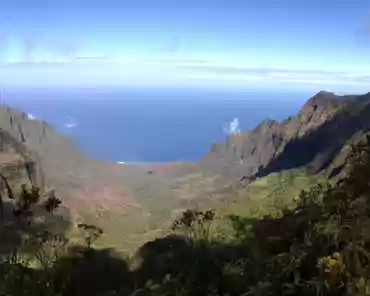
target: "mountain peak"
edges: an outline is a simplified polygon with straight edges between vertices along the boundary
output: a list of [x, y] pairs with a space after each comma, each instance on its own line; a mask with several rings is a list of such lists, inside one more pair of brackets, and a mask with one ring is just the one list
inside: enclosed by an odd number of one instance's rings
[[308, 107], [306, 106], [312, 107], [316, 109], [322, 107], [326, 108], [331, 106], [334, 104], [338, 103], [342, 97], [343, 96], [339, 96], [332, 92], [322, 91], [320, 91], [315, 95], [307, 101], [304, 107]]
[[263, 121], [253, 131], [243, 132], [238, 142], [219, 144], [217, 153], [210, 152], [204, 160], [204, 165], [214, 171], [223, 171], [227, 174], [241, 175], [253, 179], [254, 173], [266, 174], [280, 170], [309, 166], [314, 172], [322, 169], [332, 167], [335, 159], [340, 159], [335, 165], [341, 164], [345, 158], [341, 156], [342, 148], [353, 142], [358, 135], [370, 130], [370, 97], [366, 95], [339, 95], [325, 91], [320, 91], [308, 100], [301, 109], [298, 115], [280, 123], [270, 120]]
[[315, 95], [313, 96], [316, 97], [332, 97], [337, 95], [333, 92], [331, 92], [323, 90], [321, 91], [320, 91]]

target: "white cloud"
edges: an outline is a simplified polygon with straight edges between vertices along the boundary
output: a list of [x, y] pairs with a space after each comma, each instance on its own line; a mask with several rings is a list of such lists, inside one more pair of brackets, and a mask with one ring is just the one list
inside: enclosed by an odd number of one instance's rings
[[249, 68], [245, 66], [233, 64], [219, 64], [205, 60], [187, 59], [167, 59], [163, 58], [143, 59], [136, 58], [128, 59], [120, 58], [115, 60], [102, 56], [78, 56], [73, 61], [53, 60], [40, 60], [36, 62], [0, 64], [0, 82], [4, 85], [17, 85], [32, 86], [36, 85], [53, 86], [142, 86], [210, 86], [214, 88], [226, 86], [233, 87], [242, 87], [259, 86], [264, 88], [287, 85], [302, 88], [306, 86], [320, 88], [330, 88], [334, 90], [351, 86], [358, 89], [367, 88], [370, 83], [370, 76], [366, 73], [314, 71], [266, 68]]
[[32, 114], [28, 114], [28, 119], [31, 120], [35, 120], [38, 118], [36, 117]]
[[240, 127], [239, 120], [238, 118], [234, 118], [225, 128], [224, 126], [224, 132], [229, 135], [241, 134], [240, 133]]
[[63, 126], [63, 127], [70, 128], [75, 128], [77, 126], [77, 122], [76, 122], [70, 117], [68, 117], [68, 122], [64, 123]]

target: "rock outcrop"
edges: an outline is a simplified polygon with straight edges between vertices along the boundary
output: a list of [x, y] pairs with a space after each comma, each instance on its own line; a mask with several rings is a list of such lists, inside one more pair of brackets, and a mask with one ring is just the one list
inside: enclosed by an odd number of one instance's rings
[[[50, 125], [44, 121], [29, 119], [27, 114], [19, 112], [5, 106], [0, 106], [0, 147], [3, 142], [5, 151], [0, 150], [0, 169], [7, 177], [18, 166], [22, 178], [18, 178], [17, 183], [24, 182], [24, 178], [29, 170], [29, 181], [43, 188], [53, 188], [65, 204], [79, 210], [86, 210], [99, 207], [106, 201], [108, 207], [112, 206], [113, 200], [115, 204], [120, 203], [124, 205], [125, 201], [119, 188], [123, 188], [121, 175], [110, 165], [91, 158], [78, 149], [77, 145], [67, 138], [61, 135]], [[22, 171], [19, 167], [27, 167], [27, 171]]]
[[348, 146], [355, 141], [370, 129], [370, 94], [355, 96], [340, 96], [327, 92], [320, 92], [305, 103], [297, 115], [280, 123], [275, 121], [268, 120], [261, 123], [252, 131], [230, 136], [225, 143], [215, 144], [202, 161], [202, 167], [208, 172], [217, 172], [226, 178], [239, 178], [250, 181], [273, 172], [305, 166], [314, 173], [326, 169], [340, 171], [339, 169], [343, 164]]
[[320, 92], [306, 102], [297, 115], [282, 122], [267, 120], [259, 124], [254, 130], [231, 135], [225, 142], [213, 145], [212, 149], [199, 163], [187, 164], [182, 163], [154, 165], [128, 165], [108, 164], [92, 159], [79, 150], [71, 140], [60, 135], [48, 124], [42, 121], [29, 119], [27, 114], [15, 111], [4, 106], [0, 108], [0, 170], [16, 184], [31, 182], [43, 187], [53, 187], [65, 204], [77, 211], [85, 211], [96, 208], [109, 210], [122, 208], [128, 205], [137, 208], [144, 207], [153, 198], [171, 200], [186, 192], [186, 200], [208, 195], [201, 188], [206, 187], [211, 190], [216, 190], [239, 180], [246, 184], [255, 179], [275, 172], [293, 168], [306, 167], [314, 173], [324, 170], [337, 174], [341, 171], [349, 145], [370, 130], [370, 93], [359, 96], [340, 96], [327, 92]]
[[[35, 184], [40, 182], [40, 177], [38, 174], [38, 165], [35, 161], [31, 156], [26, 147], [13, 138], [9, 133], [5, 131], [0, 129], [0, 173], [3, 174], [13, 189], [14, 190], [20, 190], [22, 184], [28, 185]], [[0, 183], [1, 190], [6, 189], [2, 181]]]

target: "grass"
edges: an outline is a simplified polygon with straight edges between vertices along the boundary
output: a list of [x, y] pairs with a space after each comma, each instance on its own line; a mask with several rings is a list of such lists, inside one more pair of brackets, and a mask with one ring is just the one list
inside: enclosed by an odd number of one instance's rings
[[253, 182], [245, 188], [238, 191], [233, 197], [226, 199], [211, 201], [203, 204], [202, 207], [213, 209], [217, 215], [217, 219], [212, 232], [223, 235], [230, 233], [231, 229], [231, 225], [228, 216], [235, 215], [255, 219], [259, 219], [266, 215], [280, 215], [283, 209], [294, 205], [294, 201], [302, 190], [307, 189], [321, 181], [326, 180], [325, 174], [310, 175], [304, 170], [291, 170], [278, 173], [274, 173]]
[[[223, 188], [214, 188], [212, 182], [207, 183], [198, 175], [193, 175], [182, 179], [177, 185], [172, 187], [172, 194], [168, 191], [164, 191], [160, 188], [154, 188], [152, 183], [146, 188], [143, 184], [140, 200], [141, 207], [133, 208], [127, 211], [119, 213], [108, 212], [102, 213], [98, 216], [85, 217], [85, 221], [97, 225], [103, 229], [104, 233], [97, 243], [97, 247], [112, 247], [129, 255], [146, 242], [162, 236], [170, 231], [170, 227], [177, 214], [186, 208], [197, 207], [201, 209], [211, 209], [215, 211], [217, 218], [213, 230], [214, 234], [228, 234], [231, 230], [228, 215], [236, 215], [251, 218], [260, 218], [267, 214], [278, 215], [284, 207], [288, 207], [292, 205], [302, 189], [307, 189], [319, 182], [326, 179], [325, 175], [308, 175], [305, 170], [291, 170], [278, 173], [273, 173], [266, 177], [256, 180], [245, 188], [236, 189], [230, 186], [227, 193]], [[180, 196], [185, 183], [200, 195], [198, 199], [189, 201]], [[225, 191], [220, 194], [212, 195], [202, 199], [204, 192], [211, 191]]]

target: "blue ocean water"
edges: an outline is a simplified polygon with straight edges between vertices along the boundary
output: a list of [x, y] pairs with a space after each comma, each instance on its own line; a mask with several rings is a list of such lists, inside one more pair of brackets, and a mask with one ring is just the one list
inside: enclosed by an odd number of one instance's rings
[[313, 94], [301, 93], [277, 92], [192, 90], [170, 89], [97, 89], [83, 90], [71, 89], [67, 90], [27, 89], [3, 89], [2, 100], [5, 104], [28, 113], [31, 118], [43, 119], [55, 126], [60, 132], [71, 137], [81, 149], [93, 157], [112, 162], [140, 162], [195, 161], [201, 159], [210, 148], [212, 143], [224, 140], [228, 132], [251, 129], [264, 119], [282, 120], [297, 113], [302, 104]]

